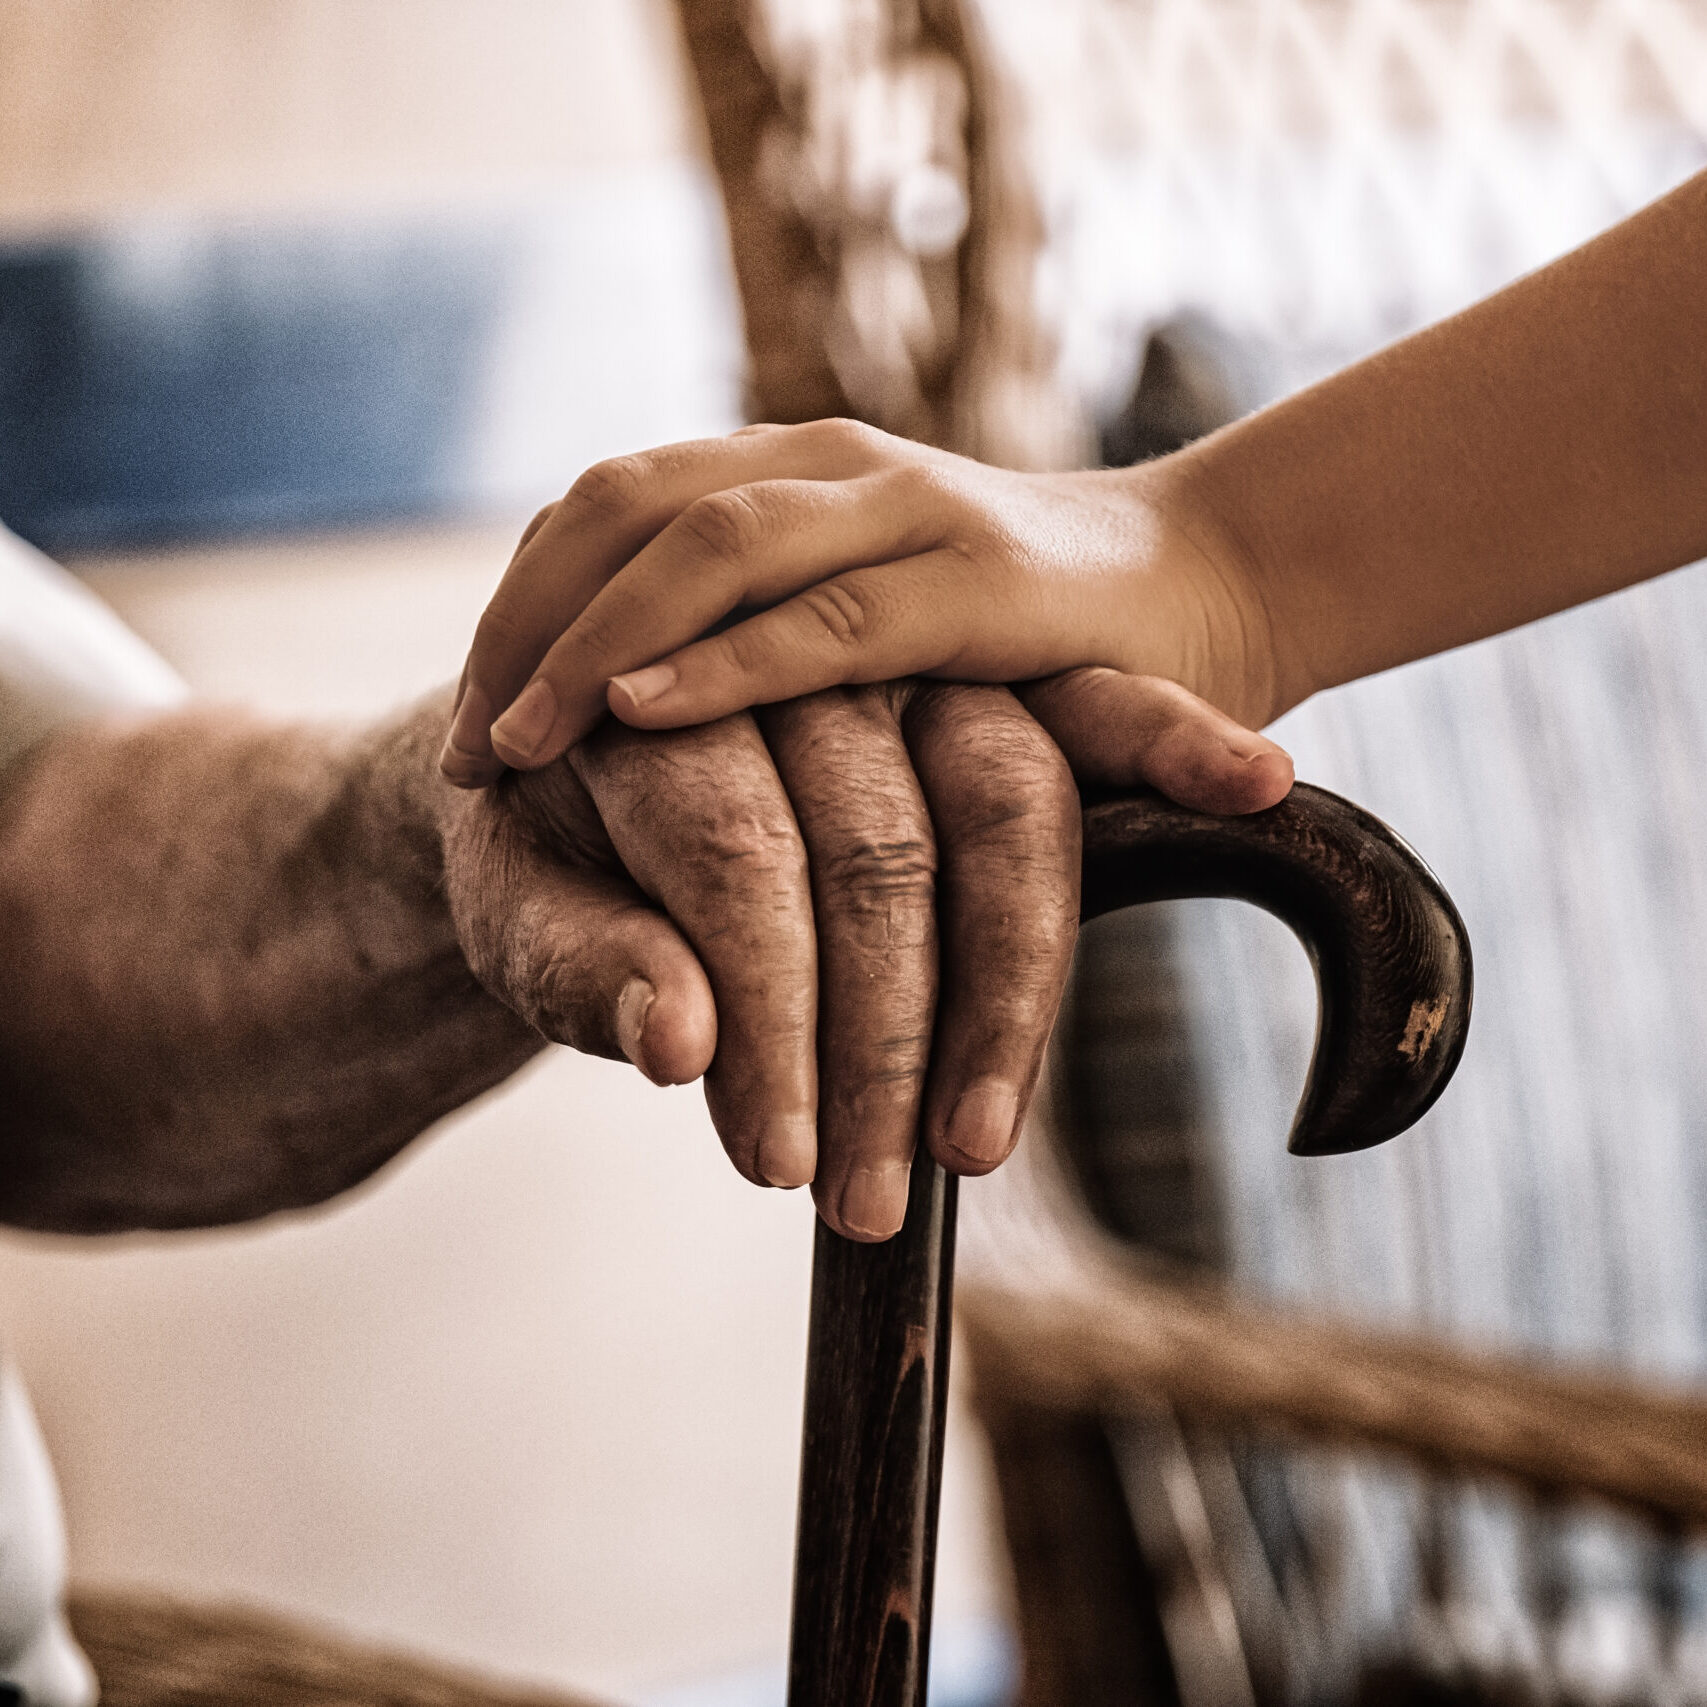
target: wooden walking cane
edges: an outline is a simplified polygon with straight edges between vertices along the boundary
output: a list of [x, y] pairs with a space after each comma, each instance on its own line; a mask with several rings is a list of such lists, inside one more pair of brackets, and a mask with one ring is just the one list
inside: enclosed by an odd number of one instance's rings
[[[1299, 784], [1278, 807], [1246, 817], [1209, 817], [1149, 795], [1103, 800], [1085, 809], [1082, 919], [1151, 900], [1204, 896], [1243, 899], [1271, 911], [1297, 932], [1317, 969], [1320, 1019], [1313, 1061], [1288, 1146], [1298, 1156], [1333, 1155], [1376, 1145], [1413, 1125], [1440, 1094], [1461, 1057], [1471, 1010], [1471, 959], [1465, 928], [1449, 897], [1413, 851], [1369, 813], [1327, 791]], [[924, 1707], [948, 1369], [957, 1182], [921, 1151], [914, 1163], [905, 1225], [888, 1243], [867, 1246], [816, 1228], [789, 1678], [789, 1707]]]

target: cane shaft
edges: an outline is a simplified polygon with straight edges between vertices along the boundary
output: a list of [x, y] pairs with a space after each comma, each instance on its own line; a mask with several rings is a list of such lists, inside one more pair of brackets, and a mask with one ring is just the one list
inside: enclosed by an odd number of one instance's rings
[[[956, 1183], [922, 1152], [913, 1167], [906, 1222], [893, 1241], [855, 1244], [818, 1226], [814, 1261], [788, 1707], [924, 1707], [948, 1364]], [[1239, 818], [1212, 818], [1147, 794], [1097, 803], [1085, 812], [1083, 917], [1157, 899], [1210, 894], [1247, 900], [1275, 912], [1298, 932], [1317, 968], [1322, 1012], [1317, 1047], [1290, 1143], [1302, 1155], [1334, 1154], [1385, 1141], [1421, 1118], [1449, 1079], [1463, 1051], [1473, 980], [1468, 939], [1449, 897], [1410, 849], [1371, 815], [1325, 791], [1300, 784], [1277, 808]]]
[[948, 1375], [957, 1182], [921, 1151], [913, 1167], [906, 1220], [899, 1234], [883, 1244], [857, 1244], [818, 1225], [814, 1253], [788, 1699], [789, 1707], [924, 1707]]

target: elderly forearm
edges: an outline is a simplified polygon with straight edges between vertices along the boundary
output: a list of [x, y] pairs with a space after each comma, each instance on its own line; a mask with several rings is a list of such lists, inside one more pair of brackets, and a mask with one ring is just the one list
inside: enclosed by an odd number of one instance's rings
[[1586, 246], [1462, 314], [1412, 337], [1134, 477], [1161, 480], [1217, 556], [1248, 570], [1272, 620], [1279, 676], [1271, 716], [1317, 689], [1505, 629], [1707, 555], [1707, 484], [1700, 467], [1707, 422], [1707, 181], [1704, 174]]
[[0, 822], [0, 1220], [74, 1232], [207, 1224], [318, 1201], [364, 1177], [440, 1115], [511, 1073], [541, 1040], [478, 985], [466, 966], [442, 892], [442, 818], [466, 802], [438, 784], [434, 759], [449, 707], [441, 700], [361, 737], [263, 725], [222, 709], [84, 729], [51, 740], [13, 781]]

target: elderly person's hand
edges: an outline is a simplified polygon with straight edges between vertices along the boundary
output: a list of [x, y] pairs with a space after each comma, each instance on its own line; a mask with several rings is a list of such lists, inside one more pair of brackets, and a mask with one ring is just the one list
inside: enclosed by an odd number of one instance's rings
[[900, 1226], [916, 1132], [951, 1170], [984, 1173], [1010, 1153], [1054, 1017], [1077, 927], [1078, 801], [1056, 747], [1005, 690], [908, 684], [832, 692], [664, 737], [608, 725], [558, 763], [474, 796], [450, 795], [445, 881], [461, 938], [482, 981], [544, 1034], [593, 1053], [625, 1054], [659, 1083], [706, 1077], [710, 1112], [737, 1169], [757, 1184], [812, 1187], [826, 1221], [855, 1238], [884, 1238]]
[[837, 691], [751, 716], [664, 736], [610, 727], [557, 764], [477, 794], [450, 789], [437, 773], [450, 695], [358, 736], [201, 709], [87, 724], [52, 737], [7, 778], [0, 816], [0, 1221], [79, 1233], [234, 1221], [321, 1201], [367, 1177], [435, 1119], [515, 1071], [548, 1038], [634, 1061], [661, 1083], [706, 1075], [711, 1112], [737, 1165], [751, 1179], [813, 1186], [831, 1224], [870, 1238], [897, 1228], [916, 1130], [959, 1171], [991, 1168], [1011, 1147], [1062, 985], [1076, 924], [1078, 805], [1058, 752], [1006, 690], [913, 684]]

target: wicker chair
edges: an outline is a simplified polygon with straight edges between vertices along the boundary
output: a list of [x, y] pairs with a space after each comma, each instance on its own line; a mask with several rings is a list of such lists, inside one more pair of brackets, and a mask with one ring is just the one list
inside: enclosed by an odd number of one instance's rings
[[[1707, 1218], [1707, 1078], [1696, 1070], [1707, 977], [1707, 880], [1695, 828], [1707, 819], [1707, 696], [1694, 681], [1707, 636], [1707, 592], [1688, 577], [1304, 707], [1285, 728], [1304, 773], [1381, 811], [1439, 863], [1478, 940], [1480, 1015], [1460, 1084], [1419, 1132], [1376, 1159], [1287, 1164], [1277, 1142], [1309, 1047], [1301, 955], [1223, 905], [1131, 914], [1088, 932], [1058, 1042], [1053, 1100], [1020, 1161], [964, 1196], [959, 1312], [995, 1461], [1016, 1578], [1028, 1707], [1406, 1700], [1707, 1700], [1707, 1565], [1686, 1534], [1707, 1520], [1707, 1340], [1692, 1256]], [[1062, 137], [1108, 119], [1129, 79], [1144, 197], [1252, 266], [1181, 260], [1170, 285], [1187, 308], [1243, 310], [1234, 288], [1266, 267], [1292, 295], [1230, 336], [1201, 311], [1163, 328], [1103, 443], [1116, 460], [1163, 451], [1310, 374], [1541, 257], [1549, 204], [1496, 181], [1498, 162], [1469, 161], [1459, 229], [1403, 198], [1428, 126], [1459, 122], [1414, 97], [1459, 56], [1484, 83], [1521, 59], [1575, 152], [1552, 181], [1604, 186], [1596, 218], [1707, 146], [1695, 67], [1707, 65], [1707, 12], [1695, 7], [1422, 6], [1417, 0], [1077, 0], [1046, 11], [1058, 33], [1095, 41], [1100, 61], [1010, 51], [1045, 14], [1009, 0], [863, 0], [806, 10], [775, 0], [678, 0], [727, 203], [752, 357], [754, 419], [791, 420], [838, 411], [1013, 466], [1057, 467], [1095, 454], [1095, 440], [1032, 288], [1040, 258], [1054, 262], [1055, 300], [1085, 306], [1043, 206], [1066, 195]], [[1617, 54], [1650, 51], [1666, 64], [1633, 98], [1653, 145], [1638, 170], [1608, 137], [1597, 95]], [[1292, 205], [1269, 206], [1261, 124], [1302, 105], [1317, 115]], [[1217, 83], [1225, 110], [1202, 162], [1161, 126]], [[1373, 205], [1399, 235], [1366, 278], [1339, 263], [1368, 233], [1333, 224]], [[1469, 258], [1455, 286], [1430, 252], [1451, 237]], [[1237, 189], [1243, 226], [1204, 202]]]

